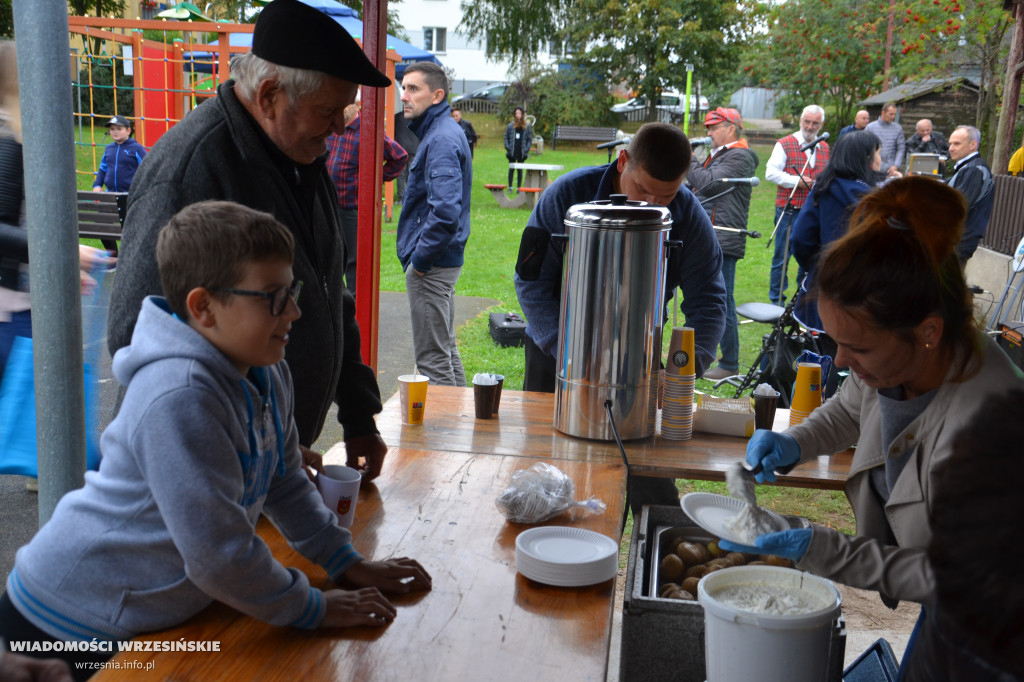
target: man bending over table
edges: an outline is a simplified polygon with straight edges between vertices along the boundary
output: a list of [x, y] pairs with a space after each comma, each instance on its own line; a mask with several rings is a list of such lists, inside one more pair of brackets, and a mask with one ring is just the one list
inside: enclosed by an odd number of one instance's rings
[[[562, 275], [563, 247], [550, 239], [552, 234], [565, 234], [563, 218], [573, 204], [609, 199], [612, 194], [626, 194], [629, 200], [642, 201], [667, 207], [673, 219], [669, 239], [683, 241], [683, 248], [670, 251], [666, 273], [666, 301], [679, 286], [684, 294], [681, 308], [687, 325], [695, 329], [696, 375], [700, 376], [711, 365], [725, 326], [726, 292], [721, 270], [723, 255], [708, 216], [690, 190], [681, 187], [692, 158], [690, 142], [680, 129], [665, 123], [651, 123], [643, 125], [614, 163], [602, 166], [582, 168], [561, 176], [543, 192], [525, 228], [514, 280], [518, 298], [528, 322], [526, 333], [524, 390], [554, 392]], [[635, 516], [645, 504], [678, 504], [678, 492], [671, 478], [636, 477], [632, 477], [629, 496]], [[523, 263], [524, 254], [534, 253], [534, 257]]]

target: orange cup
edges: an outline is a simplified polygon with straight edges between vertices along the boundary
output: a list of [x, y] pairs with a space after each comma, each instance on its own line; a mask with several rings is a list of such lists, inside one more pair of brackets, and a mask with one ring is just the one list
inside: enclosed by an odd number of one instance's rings
[[669, 348], [669, 356], [666, 369], [667, 374], [680, 376], [695, 375], [695, 354], [694, 329], [689, 327], [674, 327]]
[[821, 366], [817, 363], [798, 363], [797, 374], [791, 408], [790, 425], [802, 422], [812, 411], [821, 405]]

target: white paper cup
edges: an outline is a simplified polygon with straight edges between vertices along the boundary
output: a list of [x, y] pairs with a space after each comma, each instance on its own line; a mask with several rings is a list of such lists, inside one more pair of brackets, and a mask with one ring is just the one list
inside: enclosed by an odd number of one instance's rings
[[346, 528], [351, 527], [353, 521], [361, 479], [361, 473], [356, 469], [342, 465], [325, 465], [323, 474], [318, 472], [316, 479], [316, 485], [327, 507], [334, 513], [339, 525]]

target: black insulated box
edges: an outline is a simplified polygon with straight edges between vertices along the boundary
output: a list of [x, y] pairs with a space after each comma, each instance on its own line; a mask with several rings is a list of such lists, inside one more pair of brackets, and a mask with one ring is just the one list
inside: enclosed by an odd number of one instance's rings
[[492, 338], [499, 346], [506, 347], [523, 346], [525, 342], [525, 333], [527, 322], [521, 317], [515, 313], [499, 313], [489, 314], [489, 331]]
[[[697, 542], [708, 542], [713, 538], [697, 525], [677, 506], [644, 506], [638, 523], [635, 519], [629, 552], [623, 609], [619, 677], [622, 681], [643, 680], [647, 682], [702, 682], [706, 681], [704, 609], [699, 602], [657, 597], [657, 569], [663, 545], [679, 534]], [[830, 674], [828, 682], [841, 682], [846, 640], [845, 622], [840, 615], [836, 621], [830, 649]], [[794, 528], [802, 526], [808, 522], [800, 517], [786, 517]]]

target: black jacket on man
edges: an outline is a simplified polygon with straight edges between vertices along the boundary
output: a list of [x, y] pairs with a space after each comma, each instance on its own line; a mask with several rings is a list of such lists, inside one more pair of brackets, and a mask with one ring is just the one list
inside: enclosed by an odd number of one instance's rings
[[956, 249], [961, 261], [965, 263], [974, 253], [987, 227], [994, 203], [994, 185], [992, 174], [983, 157], [977, 152], [954, 165], [954, 172], [947, 183], [959, 191], [966, 199], [968, 206], [963, 236]]
[[931, 133], [929, 142], [922, 142], [920, 135], [915, 134], [906, 140], [906, 154], [937, 154], [943, 156], [948, 156], [948, 142], [942, 133], [934, 130]]
[[295, 418], [302, 445], [310, 446], [318, 437], [333, 399], [339, 404], [338, 417], [349, 439], [377, 432], [373, 416], [382, 409], [374, 370], [362, 362], [354, 299], [344, 286], [345, 260], [336, 189], [325, 167], [325, 157], [305, 167], [288, 159], [271, 141], [237, 99], [232, 79], [218, 87], [218, 96], [202, 104], [160, 138], [141, 166], [130, 191], [118, 268], [111, 295], [107, 340], [112, 353], [128, 344], [144, 297], [162, 293], [155, 255], [158, 230], [182, 207], [207, 199], [228, 200], [270, 213], [290, 230], [295, 238], [294, 278], [304, 282], [301, 299], [302, 316], [293, 323], [285, 358], [293, 375], [295, 391]]

